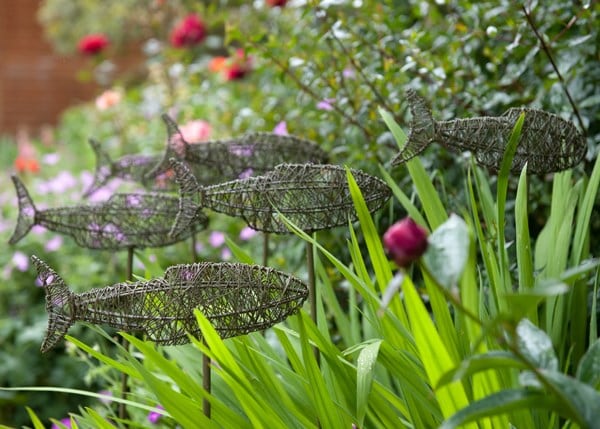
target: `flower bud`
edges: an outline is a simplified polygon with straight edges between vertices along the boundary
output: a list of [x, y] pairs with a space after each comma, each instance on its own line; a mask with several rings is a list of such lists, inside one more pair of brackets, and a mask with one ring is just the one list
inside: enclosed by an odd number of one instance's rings
[[394, 260], [399, 267], [408, 267], [412, 262], [416, 260], [426, 251], [428, 243], [427, 240], [427, 231], [416, 223], [409, 216], [392, 225], [385, 233], [383, 237], [383, 244], [388, 253]]

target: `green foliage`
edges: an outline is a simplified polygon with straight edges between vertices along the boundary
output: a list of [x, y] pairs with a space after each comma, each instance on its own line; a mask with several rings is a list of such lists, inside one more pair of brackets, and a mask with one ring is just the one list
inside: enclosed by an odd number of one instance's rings
[[[113, 158], [132, 153], [162, 154], [166, 134], [158, 114], [169, 111], [179, 123], [201, 118], [211, 123], [214, 139], [254, 131], [269, 131], [284, 120], [290, 133], [318, 141], [335, 162], [384, 176], [395, 196], [388, 209], [371, 217], [350, 174], [348, 180], [361, 225], [310, 235], [289, 224], [295, 235], [268, 238], [270, 256], [265, 263], [305, 277], [305, 244], [314, 246], [318, 301], [317, 324], [303, 312], [268, 332], [221, 341], [201, 314], [197, 315], [206, 342], [194, 340], [190, 346], [160, 348], [130, 335], [127, 350], [114, 339], [115, 333], [88, 326], [72, 330], [67, 347], [42, 358], [37, 352], [45, 327], [42, 291], [34, 286], [34, 274], [16, 268], [14, 252], [43, 255], [79, 291], [123, 280], [125, 273], [125, 255], [83, 251], [67, 239], [57, 251], [46, 250], [52, 233], [31, 234], [14, 248], [0, 253], [0, 264], [6, 268], [0, 285], [0, 383], [0, 422], [38, 426], [71, 414], [79, 427], [146, 426], [148, 411], [159, 412], [162, 427], [358, 427], [457, 427], [462, 423], [483, 428], [506, 427], [532, 428], [591, 427], [597, 422], [599, 346], [596, 329], [598, 244], [592, 239], [600, 229], [600, 219], [594, 209], [600, 181], [600, 162], [594, 159], [600, 136], [597, 113], [599, 4], [584, 6], [565, 1], [534, 4], [527, 16], [515, 2], [361, 2], [311, 2], [305, 7], [270, 8], [258, 2], [241, 5], [237, 2], [114, 2], [45, 0], [39, 16], [56, 49], [71, 53], [82, 34], [99, 31], [108, 33], [115, 48], [155, 39], [161, 48], [144, 58], [149, 74], [132, 88], [124, 79], [114, 84], [123, 94], [122, 102], [102, 112], [89, 103], [66, 111], [56, 131], [57, 146], [48, 148], [34, 142], [39, 156], [60, 154], [59, 165], [43, 164], [41, 173], [24, 177], [36, 203], [53, 207], [78, 201], [84, 182], [79, 175], [94, 170], [94, 157], [85, 140], [97, 137]], [[494, 178], [467, 160], [434, 146], [402, 168], [388, 169], [387, 162], [407, 140], [403, 130], [408, 122], [403, 92], [410, 85], [430, 100], [435, 119], [500, 114], [513, 105], [537, 106], [580, 122], [564, 91], [570, 91], [591, 147], [584, 166], [546, 178], [528, 176], [510, 177], [506, 168]], [[262, 261], [262, 236], [240, 240], [243, 223], [211, 214], [211, 231], [197, 236], [201, 260]], [[413, 268], [399, 274], [386, 256], [380, 238], [383, 228], [407, 213], [431, 232], [429, 251]], [[193, 11], [199, 12], [209, 23], [210, 43], [186, 52], [168, 48], [168, 34], [175, 19]], [[135, 274], [148, 278], [161, 275], [169, 265], [191, 261], [190, 242], [163, 249], [135, 250]], [[252, 55], [252, 71], [240, 81], [228, 81], [208, 68], [213, 55], [227, 55], [242, 46]], [[47, 182], [62, 173], [66, 165], [74, 166], [75, 187], [67, 192], [48, 190]], [[201, 355], [212, 358], [212, 393], [202, 389]], [[2, 219], [16, 220], [10, 193], [2, 193]], [[120, 422], [114, 408], [120, 401], [126, 403], [131, 422]], [[562, 77], [557, 75], [529, 20], [544, 39]], [[128, 400], [120, 400], [121, 373], [129, 374]], [[8, 144], [0, 162], [8, 170], [16, 153]], [[226, 245], [211, 246], [210, 232], [224, 232]], [[101, 405], [100, 388], [112, 391], [113, 404]], [[507, 150], [506, 166], [518, 140], [518, 126]], [[203, 399], [213, 407], [210, 421], [202, 413]], [[2, 228], [0, 239], [7, 241], [10, 228]], [[13, 190], [4, 176], [2, 189]], [[120, 183], [119, 191], [136, 188]]]

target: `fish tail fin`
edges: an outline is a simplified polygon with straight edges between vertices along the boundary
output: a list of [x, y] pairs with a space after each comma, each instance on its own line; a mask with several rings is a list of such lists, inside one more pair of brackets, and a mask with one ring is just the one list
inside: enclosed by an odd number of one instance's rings
[[107, 152], [103, 150], [100, 144], [97, 140], [90, 138], [89, 142], [93, 150], [96, 157], [96, 167], [92, 184], [89, 187], [84, 193], [83, 197], [87, 198], [107, 182], [110, 177], [112, 168], [112, 161]]
[[188, 151], [189, 143], [184, 138], [177, 124], [168, 114], [164, 113], [161, 117], [167, 129], [167, 144], [164, 155], [161, 161], [149, 172], [145, 176], [146, 180], [151, 180], [167, 172], [171, 168], [170, 159], [174, 158], [178, 160], [184, 160]]
[[192, 226], [197, 216], [200, 206], [196, 202], [194, 197], [202, 190], [198, 184], [196, 179], [187, 166], [183, 163], [171, 158], [168, 163], [173, 170], [175, 175], [175, 179], [179, 186], [179, 210], [174, 223], [169, 234], [175, 236], [181, 233], [186, 229]]
[[46, 334], [41, 347], [41, 351], [45, 353], [55, 346], [63, 338], [74, 321], [72, 315], [73, 300], [74, 294], [70, 291], [62, 278], [44, 262], [35, 256], [30, 257], [38, 273], [38, 277], [45, 292], [46, 298], [46, 310], [48, 314], [48, 325]]
[[9, 244], [15, 244], [23, 238], [36, 223], [36, 216], [37, 210], [23, 182], [16, 176], [12, 174], [11, 178], [14, 184], [16, 190], [19, 210], [17, 225], [14, 232], [9, 240]]
[[406, 162], [419, 154], [435, 139], [435, 122], [427, 102], [412, 89], [408, 89], [406, 94], [412, 116], [410, 132], [406, 143], [400, 152], [396, 155], [392, 161], [392, 165], [396, 165]]

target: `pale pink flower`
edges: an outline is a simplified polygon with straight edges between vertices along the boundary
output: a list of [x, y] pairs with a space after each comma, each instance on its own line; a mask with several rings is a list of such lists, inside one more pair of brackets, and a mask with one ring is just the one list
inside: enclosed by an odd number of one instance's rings
[[95, 102], [96, 106], [100, 111], [104, 111], [120, 103], [122, 99], [122, 93], [117, 90], [105, 90], [101, 95], [96, 98]]
[[24, 253], [20, 251], [16, 251], [13, 255], [12, 261], [14, 265], [18, 270], [22, 272], [27, 271], [27, 270], [29, 266], [29, 259]]
[[336, 101], [335, 98], [327, 98], [317, 103], [317, 109], [321, 110], [330, 111], [334, 109], [333, 105], [332, 104]]
[[286, 135], [290, 134], [288, 132], [287, 125], [285, 121], [280, 121], [275, 127], [273, 130], [273, 133], [277, 135]]
[[219, 231], [212, 231], [209, 237], [209, 243], [212, 247], [216, 248], [222, 246], [225, 242], [225, 234]]
[[50, 252], [55, 251], [59, 249], [63, 243], [63, 239], [62, 236], [58, 235], [54, 235], [51, 239], [46, 242], [44, 247], [47, 252]]
[[232, 256], [232, 252], [227, 248], [223, 248], [221, 252], [221, 259], [225, 261], [230, 260]]
[[212, 128], [210, 124], [203, 120], [193, 120], [179, 127], [182, 134], [185, 140], [191, 143], [200, 142], [205, 141], [209, 139], [212, 132]]
[[244, 241], [248, 240], [258, 233], [257, 232], [257, 231], [248, 226], [246, 226], [240, 231], [239, 238]]

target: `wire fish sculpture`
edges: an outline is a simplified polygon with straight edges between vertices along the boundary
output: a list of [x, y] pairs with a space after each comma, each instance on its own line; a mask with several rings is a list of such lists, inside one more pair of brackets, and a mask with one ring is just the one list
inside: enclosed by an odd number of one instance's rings
[[84, 192], [83, 197], [87, 198], [114, 178], [119, 178], [128, 181], [137, 182], [149, 189], [158, 190], [174, 190], [173, 181], [169, 179], [168, 174], [147, 177], [148, 173], [154, 169], [157, 164], [161, 161], [161, 157], [157, 155], [126, 155], [115, 160], [111, 159], [110, 155], [102, 148], [100, 142], [94, 139], [88, 139], [96, 157], [96, 166], [93, 180], [88, 189]]
[[150, 180], [158, 175], [167, 173], [170, 169], [169, 159], [173, 158], [186, 163], [193, 173], [200, 184], [206, 186], [240, 178], [260, 175], [283, 163], [313, 163], [318, 164], [327, 162], [329, 156], [318, 145], [311, 141], [292, 136], [263, 132], [249, 133], [237, 138], [222, 140], [215, 140], [191, 144], [185, 140], [177, 125], [168, 115], [164, 114], [162, 118], [167, 127], [168, 135], [168, 142], [164, 156], [158, 165], [146, 175], [146, 180]]
[[[309, 232], [336, 227], [358, 219], [347, 181], [346, 171], [344, 167], [334, 165], [296, 164], [281, 164], [262, 176], [255, 176], [201, 188], [195, 181], [195, 177], [183, 163], [171, 160], [176, 179], [183, 189], [182, 198], [189, 199], [195, 189], [198, 193], [198, 209], [205, 207], [230, 216], [241, 218], [253, 229], [265, 232], [280, 233], [290, 233], [289, 229], [280, 217], [280, 213], [303, 230]], [[391, 196], [391, 191], [385, 182], [364, 172], [354, 169], [350, 170], [360, 189], [370, 212], [378, 210]], [[188, 215], [181, 213], [176, 219], [173, 231], [188, 227], [192, 220]], [[194, 203], [187, 202], [186, 207]]]
[[499, 171], [506, 146], [515, 124], [521, 113], [525, 112], [525, 118], [516, 152], [511, 165], [511, 173], [519, 173], [526, 164], [528, 173], [542, 174], [566, 170], [581, 162], [587, 151], [587, 146], [585, 138], [572, 123], [554, 114], [539, 110], [527, 108], [511, 108], [499, 117], [480, 117], [442, 121], [435, 121], [425, 100], [410, 88], [407, 92], [407, 98], [413, 118], [407, 142], [402, 150], [391, 160], [394, 166], [407, 161], [419, 154], [432, 143], [436, 142], [453, 152], [471, 151], [478, 163], [493, 172]]
[[233, 337], [268, 328], [282, 321], [300, 309], [308, 294], [307, 286], [303, 282], [291, 275], [268, 267], [238, 263], [201, 263], [176, 265], [168, 268], [163, 277], [131, 283], [119, 283], [77, 294], [70, 291], [62, 278], [44, 262], [35, 256], [31, 256], [32, 261], [38, 272], [38, 278], [45, 291], [46, 308], [48, 315], [48, 328], [41, 347], [41, 352], [47, 352], [63, 339], [70, 327], [78, 321], [107, 325], [123, 331], [144, 333], [151, 341], [163, 345], [178, 345], [189, 343], [188, 333], [196, 337], [201, 335], [193, 310], [199, 308], [223, 339]]
[[[189, 199], [161, 193], [124, 193], [112, 195], [106, 202], [94, 204], [69, 206], [42, 210], [37, 209], [25, 186], [18, 177], [13, 175], [12, 179], [17, 193], [19, 212], [16, 228], [8, 243], [14, 244], [21, 240], [31, 229], [34, 225], [40, 225], [52, 231], [71, 236], [79, 246], [94, 249], [114, 250], [134, 247], [138, 248], [166, 246], [185, 239], [208, 225], [208, 219], [196, 206], [188, 204]], [[174, 220], [178, 214], [194, 221], [186, 228], [181, 228], [175, 233], [171, 233]]]

